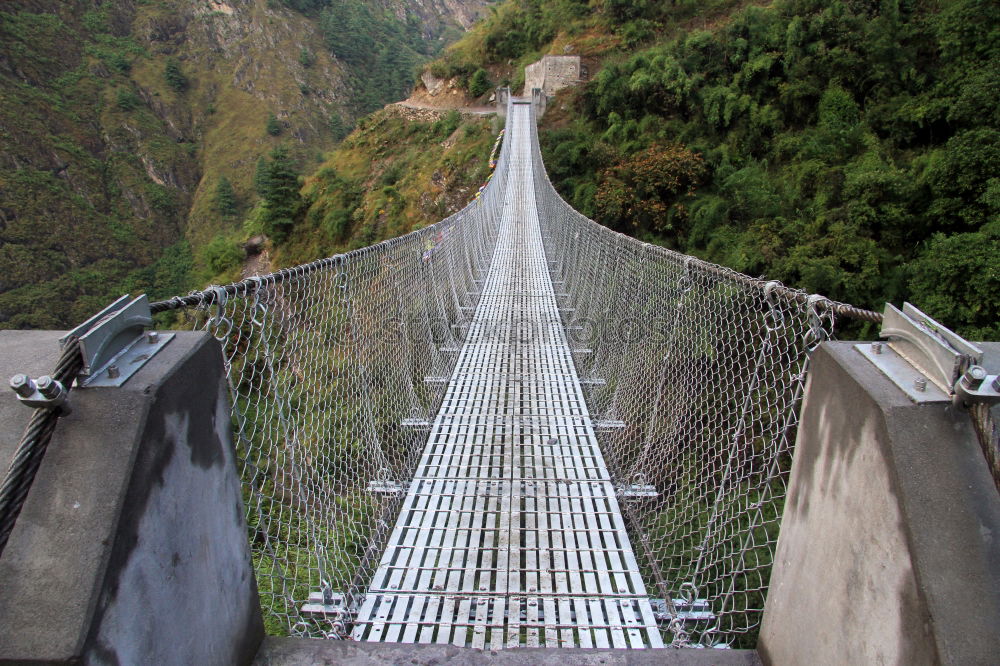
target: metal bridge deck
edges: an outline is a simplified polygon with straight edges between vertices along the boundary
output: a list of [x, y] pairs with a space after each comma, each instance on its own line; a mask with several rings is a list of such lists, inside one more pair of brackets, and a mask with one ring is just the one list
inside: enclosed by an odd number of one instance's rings
[[560, 318], [543, 246], [535, 202], [528, 107], [515, 104], [508, 120], [509, 176], [498, 242], [480, 300], [417, 471], [354, 626], [354, 640], [452, 644], [492, 649], [523, 646], [609, 647], [663, 647], [662, 641], [625, 527], [612, 483], [598, 444]]

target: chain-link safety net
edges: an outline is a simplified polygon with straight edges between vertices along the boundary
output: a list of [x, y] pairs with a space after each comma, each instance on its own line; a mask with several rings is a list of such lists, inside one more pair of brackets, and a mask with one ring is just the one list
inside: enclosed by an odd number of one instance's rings
[[[556, 194], [543, 171], [533, 116], [530, 135], [535, 191], [545, 252], [556, 293], [564, 293], [564, 323], [590, 410], [641, 569], [668, 643], [678, 646], [753, 646], [762, 611], [782, 508], [809, 351], [830, 335], [835, 314], [862, 315], [851, 307], [746, 276], [611, 231], [577, 213]], [[153, 310], [185, 309], [193, 327], [208, 330], [222, 343], [232, 396], [234, 440], [240, 462], [251, 542], [261, 600], [270, 632], [339, 639], [350, 634], [351, 613], [361, 603], [401, 507], [402, 491], [411, 479], [456, 360], [497, 241], [510, 149], [505, 140], [491, 181], [465, 209], [437, 224], [364, 249], [155, 304]]]
[[495, 242], [505, 173], [503, 150], [489, 183], [466, 208], [437, 224], [353, 252], [154, 304], [153, 310], [187, 309], [193, 328], [208, 330], [223, 346], [232, 400], [233, 433], [242, 475], [254, 566], [269, 632], [335, 638], [347, 634], [349, 615], [327, 612], [331, 607], [355, 608], [379, 560], [402, 499], [396, 491], [411, 479], [427, 433], [418, 426], [434, 416], [455, 362], [454, 348], [460, 344], [460, 322], [475, 303], [479, 274], [488, 267]]
[[[832, 334], [835, 313], [870, 319], [878, 315], [761, 280], [617, 233], [579, 214], [558, 196], [542, 167], [535, 170], [535, 188], [547, 256], [554, 284], [567, 295], [564, 322], [572, 346], [590, 351], [575, 356], [591, 413], [603, 426], [598, 435], [640, 563], [647, 589], [659, 596], [674, 646], [754, 647], [763, 609], [786, 489], [809, 352]], [[536, 164], [542, 165], [536, 131], [534, 146]]]

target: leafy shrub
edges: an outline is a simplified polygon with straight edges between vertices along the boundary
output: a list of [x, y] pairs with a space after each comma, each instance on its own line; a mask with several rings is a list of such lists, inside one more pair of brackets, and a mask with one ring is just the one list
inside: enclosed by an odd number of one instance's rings
[[136, 109], [141, 103], [140, 99], [130, 90], [126, 88], [120, 88], [116, 94], [116, 103], [119, 109], [127, 112]]
[[208, 243], [204, 247], [202, 251], [202, 261], [214, 275], [222, 274], [240, 265], [243, 261], [244, 253], [238, 244], [221, 235], [217, 235]]
[[447, 138], [457, 129], [461, 122], [461, 116], [457, 110], [450, 110], [432, 125], [432, 130], [434, 134], [440, 138]]
[[489, 73], [484, 69], [480, 67], [472, 76], [470, 80], [468, 89], [470, 94], [474, 97], [480, 97], [493, 88], [493, 85], [489, 77]]
[[628, 224], [635, 228], [653, 229], [664, 231], [675, 227], [675, 218], [686, 218], [683, 200], [691, 195], [706, 173], [703, 157], [683, 146], [682, 145], [654, 146], [624, 160], [602, 173], [600, 186], [595, 197], [596, 207], [602, 218], [619, 225]]

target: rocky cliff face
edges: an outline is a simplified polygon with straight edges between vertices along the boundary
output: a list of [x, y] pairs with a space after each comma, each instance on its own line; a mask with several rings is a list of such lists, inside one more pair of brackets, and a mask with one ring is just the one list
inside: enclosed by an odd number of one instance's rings
[[[0, 7], [0, 327], [59, 327], [81, 320], [113, 296], [128, 290], [146, 290], [159, 297], [185, 290], [214, 275], [206, 247], [219, 236], [238, 240], [242, 217], [256, 200], [252, 181], [257, 160], [279, 145], [287, 146], [302, 171], [307, 173], [336, 142], [338, 129], [353, 122], [350, 63], [338, 61], [329, 51], [318, 17], [295, 12], [276, 0], [91, 0], [68, 3], [57, 0], [13, 0]], [[374, 9], [394, 11], [435, 37], [469, 24], [486, 3], [482, 0], [369, 0]], [[231, 182], [236, 202], [235, 214], [221, 215], [215, 196], [222, 178]]]
[[480, 18], [484, 15], [492, 0], [379, 0], [382, 6], [395, 14], [398, 19], [406, 21], [407, 15], [415, 16], [423, 27], [425, 37], [437, 37], [448, 26], [457, 26], [463, 29], [468, 29]]

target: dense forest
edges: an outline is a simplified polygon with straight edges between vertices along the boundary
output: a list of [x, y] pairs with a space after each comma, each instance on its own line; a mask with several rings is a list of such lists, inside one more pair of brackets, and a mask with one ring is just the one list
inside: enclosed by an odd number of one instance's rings
[[[556, 185], [575, 207], [609, 226], [753, 274], [763, 274], [812, 292], [871, 307], [909, 299], [975, 340], [1000, 337], [1000, 66], [1000, 4], [983, 0], [850, 2], [846, 1], [780, 0], [770, 7], [746, 7], [714, 30], [691, 29], [608, 62], [590, 84], [567, 100], [572, 107], [558, 128], [543, 133], [545, 161]], [[666, 10], [661, 3], [606, 2], [606, 9], [622, 20], [622, 35], [654, 31]]]
[[[335, 57], [351, 65], [352, 105], [360, 113], [370, 113], [389, 103], [406, 97], [412, 88], [417, 67], [439, 52], [443, 44], [443, 40], [425, 38], [426, 30], [415, 14], [409, 13], [402, 20], [391, 12], [381, 11], [370, 3], [359, 0], [280, 0], [285, 6], [318, 18], [327, 48]], [[459, 33], [453, 30], [442, 39], [456, 38]]]
[[986, 0], [778, 0], [772, 3], [612, 0], [510, 0], [430, 68], [433, 73], [468, 81], [476, 68], [489, 67], [503, 83], [523, 84], [522, 66], [545, 53], [578, 53], [594, 62], [595, 76], [584, 86], [561, 94], [542, 122], [543, 153], [553, 183], [575, 208], [615, 229], [756, 275], [765, 275], [812, 292], [878, 309], [884, 301], [913, 301], [972, 338], [998, 339], [1000, 330], [1000, 118], [1000, 4]]

